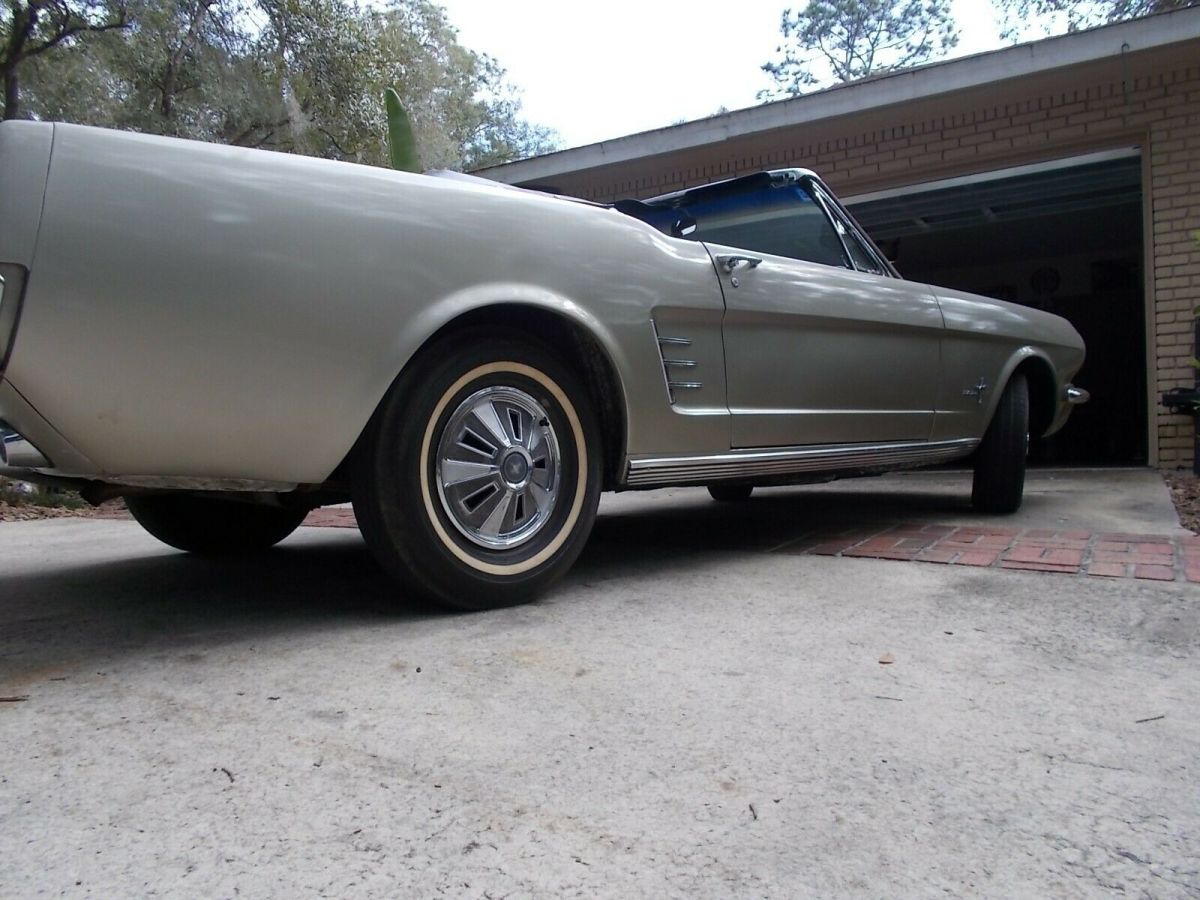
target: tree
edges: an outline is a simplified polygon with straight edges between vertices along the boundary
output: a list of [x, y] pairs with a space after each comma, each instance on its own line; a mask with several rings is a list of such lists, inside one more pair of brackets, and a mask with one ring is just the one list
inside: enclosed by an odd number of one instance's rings
[[431, 167], [475, 169], [557, 149], [559, 137], [550, 129], [523, 120], [518, 92], [506, 80], [504, 68], [492, 57], [474, 52], [457, 43], [457, 34], [442, 8], [425, 0], [401, 0], [377, 16], [377, 27], [381, 39], [382, 71], [378, 76], [384, 84], [395, 88], [403, 104], [410, 113], [423, 160]]
[[[239, 0], [128, 0], [131, 28], [117, 35], [90, 39], [82, 50], [93, 55], [95, 69], [107, 69], [111, 94], [121, 99], [117, 108], [106, 113], [108, 121], [94, 122], [137, 131], [210, 140], [231, 140], [226, 131], [228, 116], [256, 98], [256, 109], [263, 105], [262, 73], [251, 53], [254, 37], [246, 20], [246, 9]], [[250, 86], [237, 89], [235, 79], [246, 79]]]
[[384, 163], [379, 150], [383, 145], [385, 126], [380, 100], [384, 86], [379, 81], [381, 54], [373, 15], [341, 0], [258, 0], [257, 5], [268, 21], [259, 38], [258, 53], [276, 95], [277, 109], [262, 126], [274, 129], [267, 147], [329, 158]]
[[941, 55], [958, 43], [958, 33], [951, 17], [950, 0], [811, 0], [803, 10], [784, 9], [780, 27], [784, 43], [775, 51], [782, 56], [778, 61], [766, 63], [763, 68], [775, 81], [775, 89], [760, 92], [760, 100], [799, 95], [808, 87], [822, 84], [830, 79], [845, 82], [922, 63]]
[[23, 87], [27, 97], [28, 114], [40, 119], [75, 122], [152, 133], [234, 143], [247, 121], [258, 122], [268, 119], [277, 105], [266, 73], [254, 49], [256, 34], [241, 0], [127, 0], [128, 25], [124, 30], [84, 35], [54, 56], [32, 60]]
[[394, 87], [409, 113], [426, 164], [435, 167], [476, 167], [551, 149], [557, 144], [553, 132], [522, 120], [519, 99], [497, 62], [461, 46], [443, 10], [428, 0], [393, 0], [389, 6], [358, 6], [351, 0], [125, 0], [129, 27], [118, 32], [83, 35], [52, 56], [31, 61], [26, 82], [29, 113], [35, 117], [100, 125], [384, 165], [388, 159], [383, 91]]
[[3, 119], [17, 118], [21, 114], [20, 79], [22, 68], [31, 60], [55, 50], [71, 46], [79, 36], [126, 27], [126, 17], [123, 5], [105, 0], [9, 0], [0, 11], [0, 80], [3, 84], [4, 98]]
[[1066, 30], [1072, 31], [1178, 9], [1200, 5], [1200, 0], [997, 0], [1003, 16], [1002, 35], [1007, 39], [1018, 40], [1030, 30], [1029, 23], [1040, 20], [1049, 23], [1040, 30], [1049, 33], [1065, 23]]

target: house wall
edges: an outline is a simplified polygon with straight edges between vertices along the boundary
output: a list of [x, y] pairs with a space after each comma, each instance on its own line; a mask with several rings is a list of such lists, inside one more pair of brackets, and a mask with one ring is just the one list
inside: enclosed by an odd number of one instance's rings
[[604, 202], [626, 196], [645, 197], [765, 168], [799, 166], [815, 169], [843, 196], [922, 183], [1117, 147], [1139, 146], [1142, 150], [1149, 407], [1152, 421], [1149, 438], [1150, 460], [1163, 468], [1190, 467], [1193, 462], [1193, 419], [1160, 408], [1161, 391], [1195, 384], [1193, 310], [1200, 302], [1200, 244], [1192, 234], [1200, 231], [1200, 41], [1186, 41], [1168, 48], [1119, 55], [1075, 66], [861, 113], [748, 135], [698, 147], [560, 175], [545, 181], [568, 193]]

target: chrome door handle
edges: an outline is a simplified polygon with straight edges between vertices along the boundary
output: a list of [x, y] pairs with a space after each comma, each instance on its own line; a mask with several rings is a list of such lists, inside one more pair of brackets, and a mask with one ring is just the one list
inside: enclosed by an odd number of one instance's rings
[[717, 261], [727, 274], [733, 274], [738, 268], [743, 267], [753, 269], [762, 263], [762, 259], [745, 255], [717, 255]]

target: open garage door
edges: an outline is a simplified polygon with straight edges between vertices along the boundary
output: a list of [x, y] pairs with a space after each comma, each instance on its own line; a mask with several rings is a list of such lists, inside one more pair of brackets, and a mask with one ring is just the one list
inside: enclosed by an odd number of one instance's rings
[[907, 279], [974, 292], [1054, 312], [1070, 320], [1087, 342], [1088, 360], [1075, 382], [1092, 392], [1092, 402], [1075, 410], [1063, 432], [1032, 447], [1032, 461], [1060, 464], [1146, 464], [1148, 457], [1141, 165], [1137, 149], [1102, 153], [852, 198], [846, 204]]

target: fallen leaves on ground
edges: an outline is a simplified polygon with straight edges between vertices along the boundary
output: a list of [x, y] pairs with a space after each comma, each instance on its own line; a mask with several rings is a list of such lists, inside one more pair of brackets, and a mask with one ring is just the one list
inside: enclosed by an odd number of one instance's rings
[[1182, 526], [1193, 532], [1200, 533], [1200, 477], [1194, 474], [1180, 471], [1163, 473]]
[[119, 500], [108, 502], [97, 508], [86, 505], [80, 507], [46, 506], [24, 503], [13, 504], [0, 499], [0, 522], [24, 521], [54, 518], [91, 518], [108, 519], [129, 517], [123, 502]]

